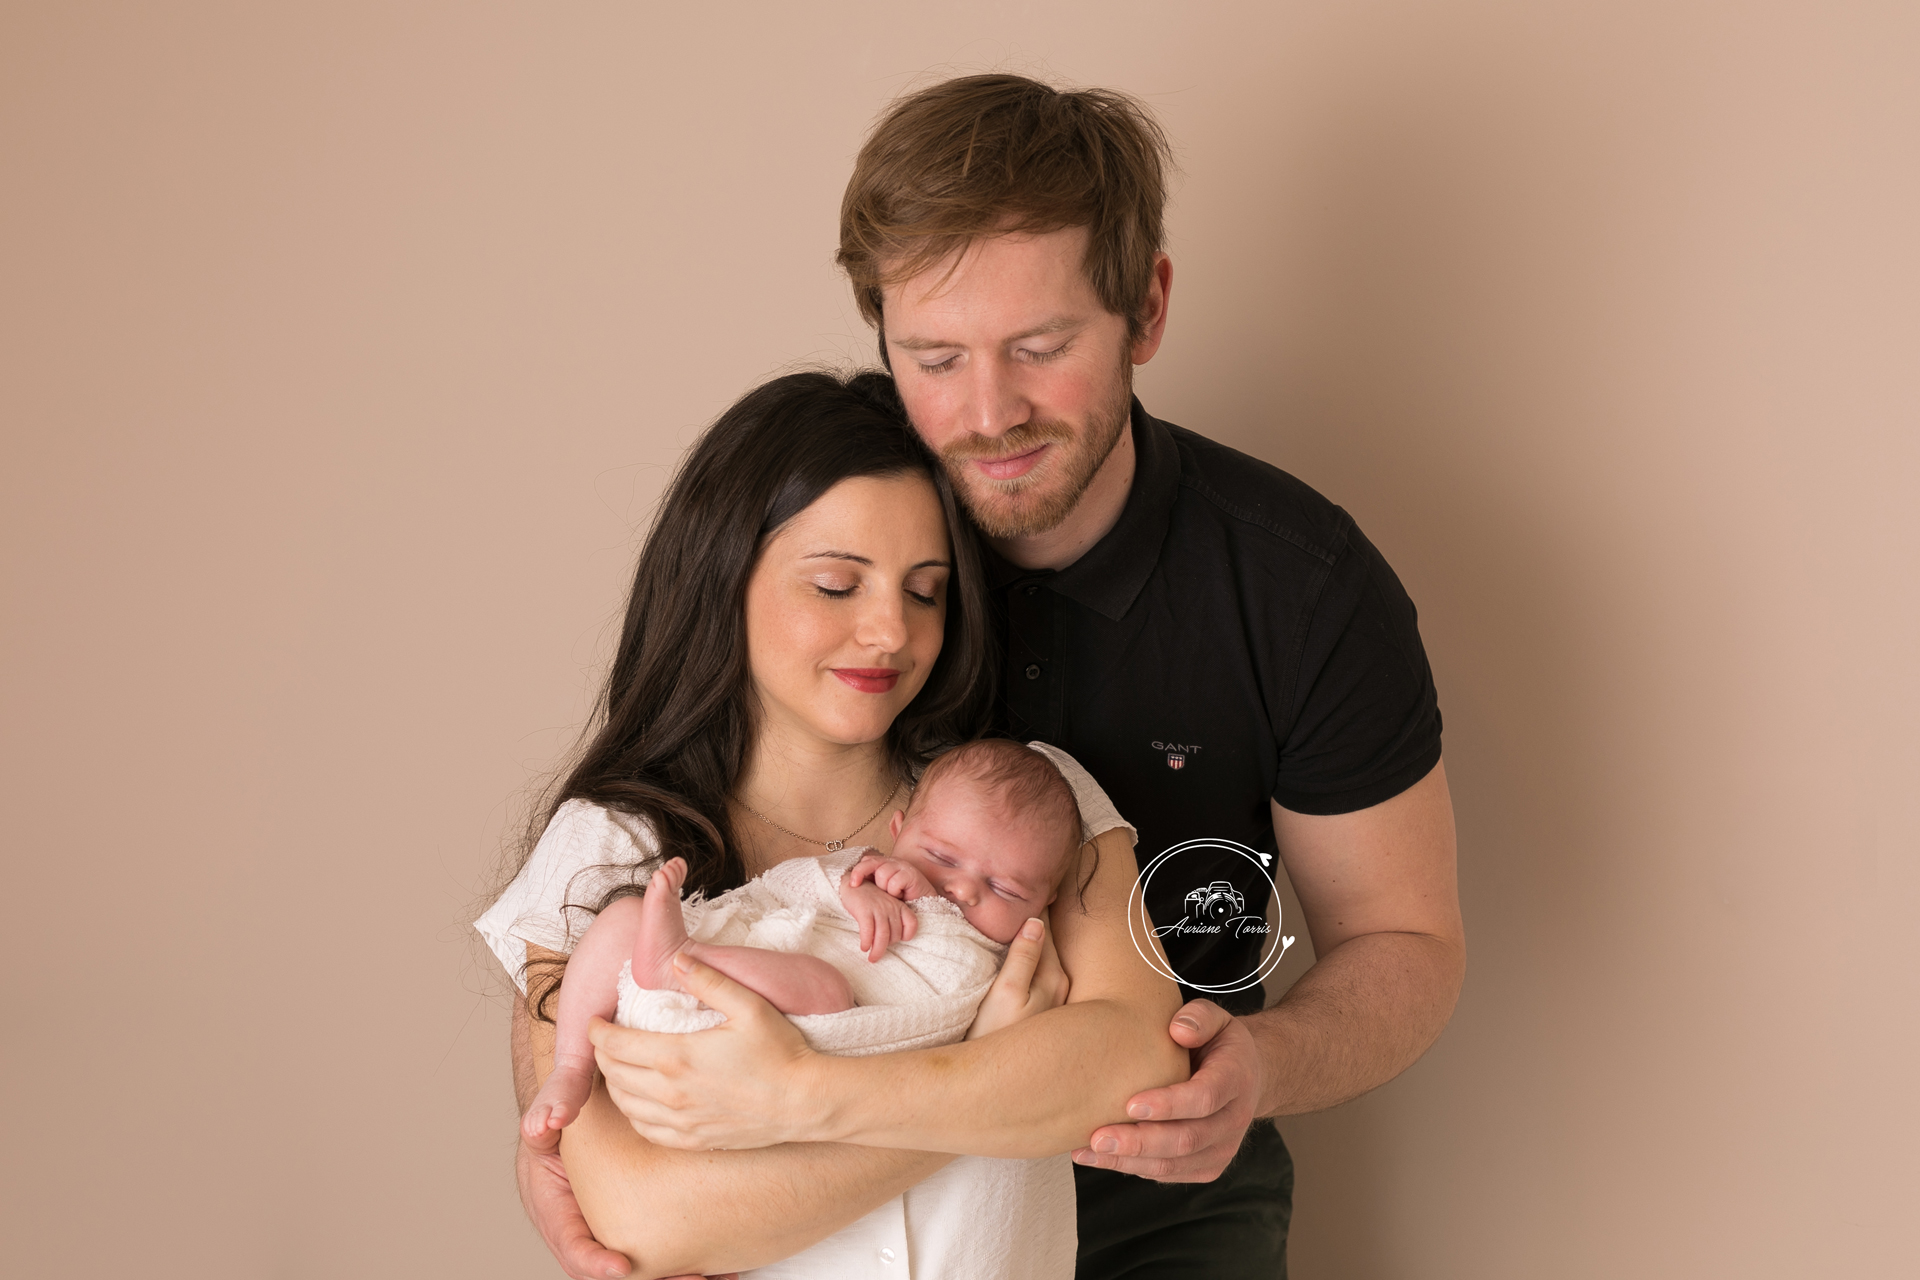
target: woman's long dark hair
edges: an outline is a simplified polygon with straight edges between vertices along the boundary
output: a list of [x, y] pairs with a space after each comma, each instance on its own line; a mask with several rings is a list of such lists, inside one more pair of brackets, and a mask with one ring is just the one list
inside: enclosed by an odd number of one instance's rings
[[[889, 728], [886, 743], [894, 771], [906, 782], [934, 751], [982, 733], [994, 695], [985, 587], [974, 535], [941, 468], [908, 426], [890, 377], [873, 371], [842, 378], [822, 371], [781, 376], [751, 391], [726, 411], [696, 443], [662, 499], [640, 556], [617, 649], [585, 751], [535, 816], [541, 829], [564, 802], [581, 799], [640, 817], [657, 833], [663, 856], [682, 856], [688, 863], [687, 889], [713, 895], [745, 883], [745, 866], [732, 826], [728, 799], [747, 758], [758, 720], [750, 685], [744, 614], [747, 582], [767, 539], [836, 484], [852, 477], [924, 476], [938, 492], [954, 553], [942, 651], [925, 685]], [[596, 912], [618, 896], [638, 892], [653, 864], [624, 868], [626, 883], [579, 907]], [[528, 992], [536, 1015], [545, 1017], [559, 974], [530, 979]]]

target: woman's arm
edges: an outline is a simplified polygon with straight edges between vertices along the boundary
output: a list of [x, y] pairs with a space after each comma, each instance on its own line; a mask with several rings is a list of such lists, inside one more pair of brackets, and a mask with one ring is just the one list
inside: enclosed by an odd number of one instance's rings
[[[938, 1154], [821, 1143], [747, 1151], [691, 1152], [659, 1148], [638, 1137], [598, 1085], [580, 1117], [561, 1133], [561, 1153], [573, 1191], [597, 1240], [635, 1262], [634, 1279], [721, 1273], [764, 1265], [800, 1252], [927, 1177], [952, 1157]], [[553, 1026], [529, 1019], [523, 1000], [516, 1003], [515, 1072], [517, 1086], [529, 1097], [552, 1067]], [[563, 1217], [564, 1204], [527, 1205], [558, 1257], [561, 1253], [547, 1219]], [[529, 962], [558, 957], [529, 945]]]
[[593, 1035], [612, 1100], [646, 1139], [681, 1150], [731, 1149], [797, 1142], [854, 1142], [864, 1146], [1028, 1158], [1061, 1153], [1084, 1146], [1093, 1128], [1129, 1118], [1124, 1105], [1135, 1092], [1188, 1079], [1189, 1055], [1168, 1036], [1167, 1025], [1181, 1004], [1179, 989], [1141, 956], [1125, 916], [1137, 866], [1126, 833], [1115, 830], [1098, 838], [1098, 866], [1081, 912], [1067, 893], [1052, 911], [1055, 942], [1071, 983], [1068, 1003], [972, 1041], [931, 1049], [854, 1058], [819, 1054], [765, 1001], [706, 966], [692, 963], [681, 979], [692, 993], [729, 1016], [725, 1025], [690, 1035], [664, 1035], [597, 1024]]

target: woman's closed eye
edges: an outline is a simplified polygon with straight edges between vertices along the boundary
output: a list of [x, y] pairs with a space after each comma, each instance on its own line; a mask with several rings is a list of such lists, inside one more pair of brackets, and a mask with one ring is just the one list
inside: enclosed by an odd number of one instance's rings
[[945, 580], [945, 573], [918, 571], [907, 578], [903, 588], [906, 595], [923, 606], [933, 606], [938, 603], [940, 590]]

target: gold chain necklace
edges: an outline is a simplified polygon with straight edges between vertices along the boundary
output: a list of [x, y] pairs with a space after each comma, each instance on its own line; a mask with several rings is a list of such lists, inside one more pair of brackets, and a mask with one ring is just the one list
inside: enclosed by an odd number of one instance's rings
[[747, 803], [742, 799], [738, 801], [748, 812], [776, 830], [804, 842], [823, 846], [829, 851], [838, 851], [844, 848], [848, 840], [862, 832], [876, 820], [898, 793], [903, 783], [897, 782], [894, 788], [887, 793], [878, 809], [866, 820], [847, 835], [837, 840], [823, 841], [804, 836], [779, 824]]

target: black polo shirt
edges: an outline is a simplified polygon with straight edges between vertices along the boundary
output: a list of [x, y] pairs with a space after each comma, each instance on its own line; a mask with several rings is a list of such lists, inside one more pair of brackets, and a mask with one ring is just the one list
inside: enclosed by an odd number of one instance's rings
[[[1390, 799], [1424, 777], [1441, 757], [1441, 718], [1412, 603], [1389, 566], [1344, 512], [1295, 478], [1263, 462], [1151, 417], [1135, 399], [1131, 422], [1137, 465], [1131, 492], [1118, 523], [1077, 562], [1060, 571], [1024, 571], [988, 552], [989, 583], [1007, 644], [1002, 727], [1013, 737], [1056, 744], [1082, 762], [1141, 833], [1135, 854], [1142, 866], [1176, 844], [1199, 839], [1230, 841], [1272, 856], [1276, 848], [1269, 799], [1294, 812], [1337, 815]], [[1179, 855], [1179, 874], [1153, 878], [1146, 905], [1157, 925], [1180, 921], [1195, 909], [1188, 896], [1218, 880], [1231, 884], [1251, 916], [1264, 914], [1270, 890], [1258, 867], [1231, 851]], [[1195, 932], [1162, 937], [1174, 970], [1193, 982], [1227, 985], [1258, 969], [1263, 935]], [[1260, 1009], [1263, 989], [1256, 983], [1237, 993], [1209, 996], [1236, 1014]]]

